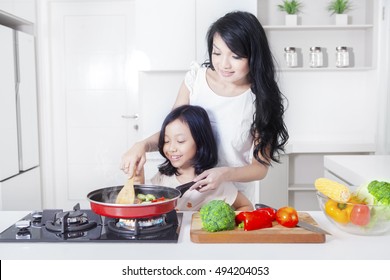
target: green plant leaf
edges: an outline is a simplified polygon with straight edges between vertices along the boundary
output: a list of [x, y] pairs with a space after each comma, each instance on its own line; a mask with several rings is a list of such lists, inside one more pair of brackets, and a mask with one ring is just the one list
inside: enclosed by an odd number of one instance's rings
[[331, 15], [336, 14], [343, 14], [350, 10], [351, 10], [351, 5], [349, 0], [332, 0], [328, 6], [328, 11], [331, 12]]
[[292, 0], [284, 0], [282, 4], [277, 5], [280, 11], [283, 11], [287, 13], [288, 14], [297, 14], [299, 13], [302, 6], [302, 3], [298, 2], [300, 1]]

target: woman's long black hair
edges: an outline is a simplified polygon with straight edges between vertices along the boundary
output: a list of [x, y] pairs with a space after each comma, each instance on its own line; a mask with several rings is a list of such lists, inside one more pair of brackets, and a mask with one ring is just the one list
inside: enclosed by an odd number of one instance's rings
[[162, 125], [159, 137], [158, 146], [160, 154], [167, 160], [159, 166], [160, 173], [170, 176], [175, 175], [180, 175], [178, 171], [166, 157], [163, 150], [166, 126], [177, 119], [188, 125], [192, 136], [196, 144], [196, 154], [192, 161], [192, 163], [195, 169], [195, 174], [198, 175], [204, 171], [217, 165], [218, 159], [218, 154], [217, 145], [213, 133], [209, 118], [206, 110], [199, 106], [189, 105], [183, 105], [172, 110], [165, 119]]
[[[256, 108], [251, 127], [251, 133], [254, 138], [254, 149], [253, 154], [257, 161], [263, 164], [269, 165], [272, 161], [279, 162], [279, 157], [289, 137], [288, 132], [283, 119], [284, 111], [283, 101], [284, 97], [277, 84], [275, 77], [275, 72], [274, 61], [265, 32], [258, 19], [251, 13], [239, 11], [235, 11], [227, 14], [215, 22], [209, 29], [207, 35], [207, 44], [209, 57], [209, 61], [204, 64], [214, 70], [212, 56], [214, 35], [218, 33], [232, 52], [241, 57], [248, 59], [249, 67], [249, 81], [251, 84], [251, 90], [255, 96], [255, 104]], [[259, 156], [259, 152], [265, 160], [264, 162]]]

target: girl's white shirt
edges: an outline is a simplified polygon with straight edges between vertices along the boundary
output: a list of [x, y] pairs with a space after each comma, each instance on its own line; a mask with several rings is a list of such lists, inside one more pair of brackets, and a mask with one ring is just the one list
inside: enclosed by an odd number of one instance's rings
[[[250, 129], [255, 111], [255, 97], [250, 89], [237, 96], [229, 97], [217, 95], [209, 86], [206, 77], [206, 67], [202, 67], [194, 61], [185, 77], [185, 84], [190, 92], [190, 104], [203, 107], [208, 113], [217, 143], [219, 160], [218, 166], [227, 166], [231, 167], [242, 166], [250, 164], [252, 159], [253, 143], [253, 138], [250, 132]], [[255, 194], [255, 182], [243, 183], [233, 182], [237, 189], [245, 194], [252, 203], [256, 201]]]
[[[178, 199], [178, 202], [176, 208], [181, 211], [200, 211], [201, 206], [212, 200], [223, 200], [230, 205], [232, 205], [236, 199], [238, 192], [235, 186], [231, 182], [226, 182], [220, 187], [215, 190], [212, 190], [202, 193], [196, 190], [189, 191], [191, 190], [186, 191], [182, 197]], [[164, 175], [159, 172], [150, 179], [150, 183], [154, 185], [159, 185], [173, 188], [181, 184], [175, 175], [171, 176]]]

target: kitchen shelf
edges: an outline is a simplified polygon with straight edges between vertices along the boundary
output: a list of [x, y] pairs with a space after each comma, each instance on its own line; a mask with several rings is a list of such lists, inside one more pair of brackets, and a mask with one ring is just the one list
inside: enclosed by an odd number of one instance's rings
[[341, 30], [351, 30], [362, 29], [362, 30], [375, 28], [373, 27], [375, 26], [371, 24], [351, 25], [353, 24], [349, 25], [299, 25], [295, 26], [279, 25], [267, 25], [263, 26], [264, 30], [267, 31], [290, 31], [309, 30], [330, 30], [334, 31]]
[[352, 71], [369, 71], [374, 69], [375, 68], [371, 67], [365, 66], [367, 67], [344, 67], [346, 68], [328, 67], [314, 68], [306, 67], [296, 67], [292, 68], [282, 67], [277, 70], [280, 72], [301, 72], [305, 71], [310, 72], [317, 72], [315, 71], [322, 72], [326, 72], [343, 71], [347, 71], [345, 72]]
[[[272, 52], [280, 68], [279, 71], [290, 72], [311, 72], [316, 73], [320, 72], [359, 71], [368, 71], [373, 70], [377, 67], [375, 62], [377, 45], [376, 40], [377, 27], [374, 19], [378, 17], [377, 10], [378, 0], [359, 0], [355, 1], [353, 10], [348, 13], [350, 21], [348, 25], [337, 25], [333, 23], [334, 17], [329, 14], [326, 10], [328, 4], [328, 0], [320, 0], [315, 3], [305, 3], [300, 20], [299, 24], [294, 26], [285, 25], [284, 20], [285, 14], [278, 11], [277, 6], [280, 1], [276, 0], [259, 1], [258, 14], [260, 20], [267, 35]], [[324, 67], [320, 68], [309, 68], [309, 49], [314, 46], [318, 46], [322, 48], [324, 53]], [[337, 68], [335, 64], [336, 46], [347, 46], [350, 54], [350, 67], [346, 68]], [[298, 68], [288, 68], [284, 59], [284, 47], [296, 47], [298, 54]], [[323, 10], [318, 8], [323, 6]]]

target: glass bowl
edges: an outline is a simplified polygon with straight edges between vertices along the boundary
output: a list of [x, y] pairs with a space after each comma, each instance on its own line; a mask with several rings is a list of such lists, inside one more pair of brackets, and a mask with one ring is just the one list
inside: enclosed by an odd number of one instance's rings
[[317, 191], [317, 196], [320, 208], [331, 223], [341, 230], [351, 234], [362, 235], [381, 235], [390, 232], [390, 206], [376, 205], [370, 205], [355, 203], [344, 203], [338, 204], [338, 202]]

